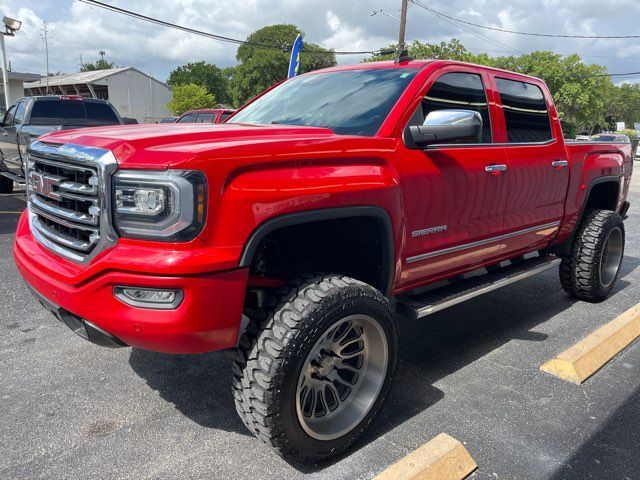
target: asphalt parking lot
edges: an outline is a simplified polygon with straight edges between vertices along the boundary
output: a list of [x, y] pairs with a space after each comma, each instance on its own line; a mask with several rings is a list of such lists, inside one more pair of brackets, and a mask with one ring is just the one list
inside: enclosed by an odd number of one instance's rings
[[572, 301], [561, 289], [555, 270], [491, 293], [422, 320], [401, 322], [400, 359], [397, 380], [387, 405], [369, 433], [351, 452], [331, 464], [305, 469], [289, 465], [247, 432], [235, 413], [231, 392], [230, 360], [222, 353], [188, 356], [173, 356], [132, 349], [107, 350], [93, 345], [72, 334], [33, 299], [16, 271], [11, 254], [14, 227], [25, 202], [18, 195], [0, 195], [0, 289], [3, 301], [0, 328], [0, 479], [187, 479], [191, 478], [278, 479], [367, 479], [443, 431], [462, 441], [479, 466], [472, 479], [640, 479], [640, 342], [635, 343], [580, 387], [538, 371], [541, 364], [640, 301], [640, 175], [636, 175], [630, 195], [632, 206], [626, 225], [627, 243], [621, 277], [611, 298], [596, 305]]

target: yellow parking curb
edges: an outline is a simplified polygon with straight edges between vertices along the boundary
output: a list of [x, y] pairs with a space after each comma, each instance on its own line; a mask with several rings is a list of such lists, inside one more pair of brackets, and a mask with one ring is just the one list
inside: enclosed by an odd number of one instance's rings
[[543, 364], [540, 368], [543, 371], [573, 383], [580, 384], [590, 377], [621, 351], [640, 336], [640, 305], [639, 303], [556, 357]]
[[376, 476], [373, 480], [462, 480], [476, 469], [477, 465], [461, 442], [442, 432], [437, 436]]

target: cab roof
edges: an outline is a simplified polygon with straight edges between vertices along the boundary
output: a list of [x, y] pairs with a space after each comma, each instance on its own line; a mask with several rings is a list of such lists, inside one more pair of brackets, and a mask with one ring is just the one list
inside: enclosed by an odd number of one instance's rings
[[485, 70], [497, 73], [503, 73], [511, 75], [516, 75], [525, 79], [529, 79], [541, 81], [539, 78], [517, 72], [497, 68], [488, 66], [453, 60], [441, 59], [422, 59], [418, 60], [412, 60], [400, 62], [396, 62], [391, 60], [387, 61], [367, 62], [345, 65], [341, 65], [313, 71], [306, 74], [320, 73], [336, 71], [363, 70], [384, 69], [394, 69], [413, 68], [421, 70], [429, 65], [433, 65], [437, 67], [448, 65], [457, 65]]

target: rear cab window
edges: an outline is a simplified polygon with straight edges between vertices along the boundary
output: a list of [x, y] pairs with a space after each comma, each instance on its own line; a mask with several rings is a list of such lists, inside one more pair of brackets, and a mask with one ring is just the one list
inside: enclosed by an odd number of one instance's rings
[[95, 102], [85, 102], [85, 108], [87, 117], [89, 120], [93, 120], [97, 122], [102, 122], [106, 124], [115, 124], [119, 123], [118, 117], [114, 111], [111, 106], [105, 103]]
[[63, 101], [55, 99], [56, 100], [36, 100], [32, 108], [31, 115], [31, 123], [35, 125], [78, 125], [86, 123], [86, 114], [84, 108], [84, 102], [81, 100], [73, 100]]
[[547, 102], [543, 92], [540, 87], [532, 83], [516, 80], [494, 77], [502, 106], [506, 127], [508, 143], [541, 143], [553, 140], [553, 136]]
[[94, 125], [108, 125], [119, 124], [120, 122], [112, 107], [106, 103], [72, 99], [71, 100], [57, 99], [40, 99], [35, 101], [32, 108], [30, 123], [36, 125], [66, 125], [71, 126]]

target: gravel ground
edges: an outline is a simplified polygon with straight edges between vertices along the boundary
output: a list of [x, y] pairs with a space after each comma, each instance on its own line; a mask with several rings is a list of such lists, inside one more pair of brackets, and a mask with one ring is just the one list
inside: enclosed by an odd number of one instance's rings
[[597, 305], [573, 301], [562, 292], [554, 270], [452, 308], [421, 321], [403, 321], [397, 382], [383, 412], [365, 438], [343, 457], [320, 467], [301, 469], [287, 463], [247, 433], [235, 413], [230, 388], [230, 362], [223, 353], [175, 356], [130, 349], [100, 349], [76, 336], [41, 308], [28, 292], [14, 266], [11, 251], [17, 214], [25, 205], [19, 194], [0, 196], [0, 289], [5, 293], [0, 326], [0, 479], [179, 479], [204, 478], [265, 479], [367, 479], [443, 431], [463, 442], [480, 467], [473, 479], [640, 479], [640, 344], [634, 344], [582, 386], [568, 384], [539, 371], [539, 365], [640, 301], [640, 175], [636, 175], [630, 196], [632, 207], [627, 224], [627, 246], [621, 277], [611, 298]]

